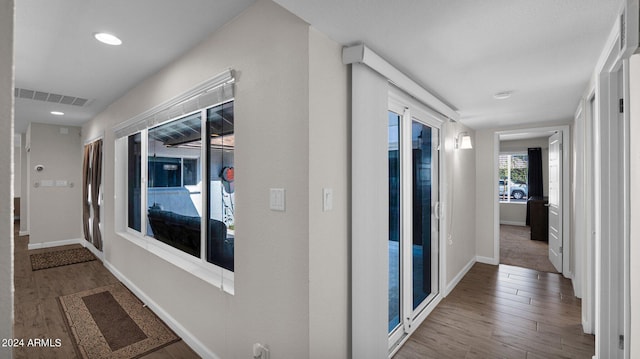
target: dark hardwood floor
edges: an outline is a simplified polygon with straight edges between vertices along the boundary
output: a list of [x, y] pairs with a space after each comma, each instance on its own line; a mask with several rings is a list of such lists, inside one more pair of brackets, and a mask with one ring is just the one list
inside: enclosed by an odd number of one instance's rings
[[[444, 299], [394, 357], [395, 359], [416, 358], [424, 359], [431, 358], [443, 359], [500, 358], [544, 359], [555, 358], [591, 358], [594, 352], [594, 336], [583, 334], [580, 323], [581, 313], [580, 300], [574, 297], [570, 281], [557, 274], [543, 272], [507, 265], [494, 266], [476, 263], [451, 294]], [[118, 282], [116, 278], [98, 261], [36, 271], [31, 270], [26, 236], [20, 237], [15, 234], [15, 315], [14, 338], [49, 338], [62, 340], [61, 348], [15, 348], [13, 358], [76, 358], [75, 354], [57, 302], [56, 297]], [[143, 357], [147, 359], [185, 359], [198, 357], [182, 340]]]
[[[22, 347], [14, 348], [13, 358], [18, 359], [22, 358], [35, 359], [52, 359], [56, 358], [65, 359], [76, 358], [70, 336], [64, 323], [62, 314], [57, 301], [57, 297], [107, 285], [118, 282], [116, 278], [105, 268], [99, 260], [83, 263], [36, 271], [31, 270], [29, 254], [44, 250], [27, 251], [28, 236], [19, 237], [16, 230], [15, 235], [14, 279], [15, 283], [14, 307], [15, 311], [14, 330], [14, 338], [27, 340], [36, 338], [43, 339], [61, 339], [62, 345], [57, 348]], [[175, 359], [200, 358], [182, 340], [148, 354], [142, 358], [148, 359]]]
[[494, 266], [477, 263], [463, 279], [448, 297], [444, 299], [422, 324], [394, 357], [395, 359], [420, 358], [454, 358], [520, 358], [524, 359], [575, 358], [590, 358], [594, 355], [595, 336], [583, 334], [581, 324], [581, 301], [574, 296], [571, 282], [558, 274], [542, 272], [524, 268], [506, 265]]

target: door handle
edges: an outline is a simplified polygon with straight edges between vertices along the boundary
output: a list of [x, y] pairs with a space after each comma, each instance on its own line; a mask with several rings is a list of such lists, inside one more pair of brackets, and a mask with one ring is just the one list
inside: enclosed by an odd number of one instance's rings
[[434, 214], [435, 218], [439, 220], [440, 218], [440, 216], [441, 202], [436, 202], [436, 204], [434, 206]]
[[544, 204], [545, 207], [550, 207], [550, 204], [546, 203], [548, 204]]

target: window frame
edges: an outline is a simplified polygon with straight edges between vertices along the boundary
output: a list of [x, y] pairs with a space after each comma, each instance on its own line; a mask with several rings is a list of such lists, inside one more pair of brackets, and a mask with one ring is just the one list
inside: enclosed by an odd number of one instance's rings
[[[149, 130], [200, 112], [201, 130], [201, 140], [200, 157], [198, 163], [202, 183], [200, 204], [202, 211], [202, 218], [209, 218], [208, 197], [208, 187], [205, 182], [209, 180], [208, 175], [209, 160], [207, 155], [208, 145], [205, 141], [207, 133], [207, 110], [229, 103], [233, 103], [235, 108], [235, 97], [220, 102], [156, 123], [151, 126], [116, 139], [116, 148], [120, 146], [124, 147], [124, 157], [128, 157], [128, 137], [140, 134], [141, 138], [140, 201], [140, 232], [128, 226], [129, 206], [128, 208], [129, 196], [128, 191], [124, 190], [123, 206], [125, 211], [119, 215], [123, 217], [123, 227], [116, 230], [117, 234], [174, 265], [221, 289], [230, 294], [234, 295], [234, 272], [210, 262], [206, 258], [207, 248], [208, 220], [201, 220], [201, 230], [200, 234], [201, 246], [200, 256], [196, 257], [190, 254], [150, 236], [147, 232], [148, 224], [147, 210], [148, 196], [148, 184]], [[124, 170], [124, 188], [128, 188], [129, 183], [128, 171]], [[181, 156], [181, 171], [184, 158], [198, 158]], [[122, 161], [124, 166], [128, 165], [126, 160]]]

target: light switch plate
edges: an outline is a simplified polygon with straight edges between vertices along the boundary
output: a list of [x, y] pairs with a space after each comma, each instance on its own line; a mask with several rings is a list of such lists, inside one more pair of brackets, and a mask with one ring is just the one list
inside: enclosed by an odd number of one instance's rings
[[331, 188], [323, 188], [323, 211], [331, 211], [333, 208], [333, 193]]
[[281, 188], [271, 188], [270, 191], [270, 209], [276, 211], [285, 211], [285, 189]]

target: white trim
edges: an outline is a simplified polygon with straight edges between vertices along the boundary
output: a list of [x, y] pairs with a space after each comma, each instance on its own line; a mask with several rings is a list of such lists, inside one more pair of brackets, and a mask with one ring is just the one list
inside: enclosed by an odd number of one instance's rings
[[116, 234], [134, 244], [144, 249], [149, 253], [155, 255], [168, 263], [177, 267], [214, 286], [231, 295], [235, 294], [234, 285], [234, 273], [216, 265], [203, 261], [199, 258], [192, 256], [177, 249], [169, 245], [150, 237], [125, 231], [126, 232], [116, 232]]
[[493, 154], [493, 177], [492, 188], [494, 193], [492, 203], [494, 219], [493, 223], [494, 243], [493, 259], [489, 262], [485, 262], [485, 263], [498, 265], [500, 261], [500, 231], [499, 222], [500, 216], [499, 185], [499, 161], [500, 139], [500, 133], [494, 133]]
[[486, 257], [482, 256], [476, 256], [476, 262], [481, 263], [492, 265], [499, 265], [499, 260], [495, 258]]
[[[526, 225], [526, 223], [525, 222], [517, 221], [506, 221], [500, 220], [500, 225], [504, 225], [519, 226], [525, 227]], [[500, 202], [503, 203], [508, 203], [506, 202]]]
[[[630, 255], [631, 249], [631, 206], [630, 199], [632, 195], [631, 190], [631, 148], [630, 125], [631, 117], [630, 104], [631, 100], [630, 89], [630, 62], [628, 56], [623, 61], [622, 90], [624, 99], [623, 108], [623, 123], [621, 127], [623, 137], [622, 140], [622, 146], [620, 155], [622, 159], [623, 192], [621, 198], [623, 210], [622, 223], [623, 227], [622, 232], [622, 251], [621, 255], [623, 262], [623, 276], [622, 281], [623, 303], [623, 332], [626, 338], [626, 343], [624, 353], [625, 359], [630, 359], [631, 352], [630, 348], [631, 344], [631, 298], [630, 294], [631, 288], [631, 260]], [[637, 47], [638, 35], [637, 16], [634, 31], [636, 34], [634, 51]], [[638, 15], [638, 5], [636, 0], [633, 14]]]
[[[420, 314], [416, 318], [416, 323], [422, 323], [426, 318], [438, 305], [444, 297], [439, 293]], [[388, 358], [392, 358], [417, 329], [421, 326], [419, 324], [414, 325], [408, 334], [407, 332], [391, 349], [388, 354]]]
[[625, 41], [622, 45], [621, 54], [621, 58], [628, 59], [638, 48], [640, 37], [639, 31], [640, 29], [639, 21], [640, 21], [639, 15], [640, 7], [638, 0], [625, 0], [621, 9], [620, 12], [625, 15]]
[[85, 240], [82, 240], [82, 241], [81, 245], [89, 250], [98, 258], [102, 261], [104, 261], [104, 252], [101, 251], [96, 248], [92, 243]]
[[29, 243], [28, 246], [28, 250], [47, 248], [54, 247], [77, 244], [82, 244], [85, 240], [81, 238], [78, 238], [74, 239], [70, 239], [54, 241], [50, 242], [34, 243]]
[[30, 232], [25, 230], [26, 231], [21, 231], [23, 230], [19, 231], [19, 236], [25, 236], [29, 235]]
[[595, 166], [595, 144], [594, 133], [595, 119], [598, 105], [596, 100], [595, 85], [587, 93], [585, 104], [585, 159], [584, 166], [585, 210], [584, 222], [582, 225], [585, 229], [586, 247], [583, 260], [585, 264], [584, 269], [584, 275], [585, 281], [582, 302], [582, 318], [583, 332], [593, 334], [595, 329], [595, 303], [596, 299], [595, 286], [596, 277], [595, 270], [595, 229], [594, 225], [595, 215], [595, 210], [594, 206], [595, 194], [594, 170]]
[[448, 284], [447, 284], [443, 294], [444, 297], [448, 296], [459, 283], [471, 269], [473, 266], [477, 261], [477, 257], [473, 257]]
[[199, 355], [204, 358], [221, 359], [221, 358], [212, 352], [199, 340], [194, 336], [172, 316], [154, 301], [143, 291], [138, 287], [123, 274], [116, 269], [110, 262], [104, 260], [104, 266], [119, 280], [141, 300], [160, 318], [192, 349]]
[[[188, 90], [141, 113], [115, 126], [113, 130], [117, 138], [124, 137], [144, 129], [154, 126], [159, 123], [199, 109], [213, 107], [213, 104], [204, 104], [200, 105], [197, 101], [199, 97], [207, 96], [207, 93], [217, 88], [234, 83], [234, 73], [232, 69], [228, 69], [215, 76], [202, 82]], [[227, 98], [233, 99], [233, 88], [230, 88], [230, 94], [221, 94], [220, 103], [228, 101]], [[175, 112], [180, 105], [184, 105], [180, 112]], [[196, 103], [191, 103], [194, 99]]]
[[[608, 46], [602, 54], [604, 61], [596, 74], [597, 115], [593, 134], [595, 149], [594, 185], [595, 189], [595, 230], [596, 234], [595, 249], [596, 270], [595, 311], [596, 356], [605, 357], [629, 357], [630, 338], [628, 296], [629, 285], [628, 278], [628, 241], [628, 226], [630, 219], [627, 215], [629, 162], [627, 160], [629, 147], [628, 138], [620, 138], [619, 134], [625, 134], [629, 118], [628, 69], [628, 59], [615, 46], [618, 42], [614, 42], [613, 46]], [[625, 104], [623, 121], [619, 121], [618, 98], [624, 98]], [[626, 339], [623, 352], [618, 349], [618, 337], [621, 328]], [[623, 276], [616, 272], [621, 262]], [[620, 178], [623, 182], [621, 188], [617, 185]], [[623, 318], [619, 318], [619, 311], [623, 311]], [[613, 29], [619, 34], [619, 25]], [[621, 76], [622, 83], [618, 82]], [[620, 299], [623, 303], [621, 309]]]
[[584, 268], [585, 264], [584, 259], [586, 251], [586, 241], [589, 239], [585, 233], [585, 227], [579, 224], [585, 224], [584, 219], [586, 215], [585, 202], [586, 197], [585, 186], [584, 165], [586, 156], [585, 141], [585, 127], [586, 119], [585, 102], [582, 98], [574, 115], [574, 121], [573, 126], [574, 132], [573, 143], [571, 147], [572, 163], [572, 187], [571, 196], [572, 220], [571, 227], [572, 238], [574, 245], [574, 269], [572, 282], [574, 289], [574, 295], [579, 298], [584, 298]]
[[392, 65], [363, 44], [353, 46], [344, 48], [342, 53], [343, 63], [346, 65], [356, 63], [361, 63], [366, 65], [409, 94], [446, 117], [457, 121], [460, 117], [459, 113], [455, 111], [452, 107], [442, 101], [419, 85], [405, 74], [401, 72]]

